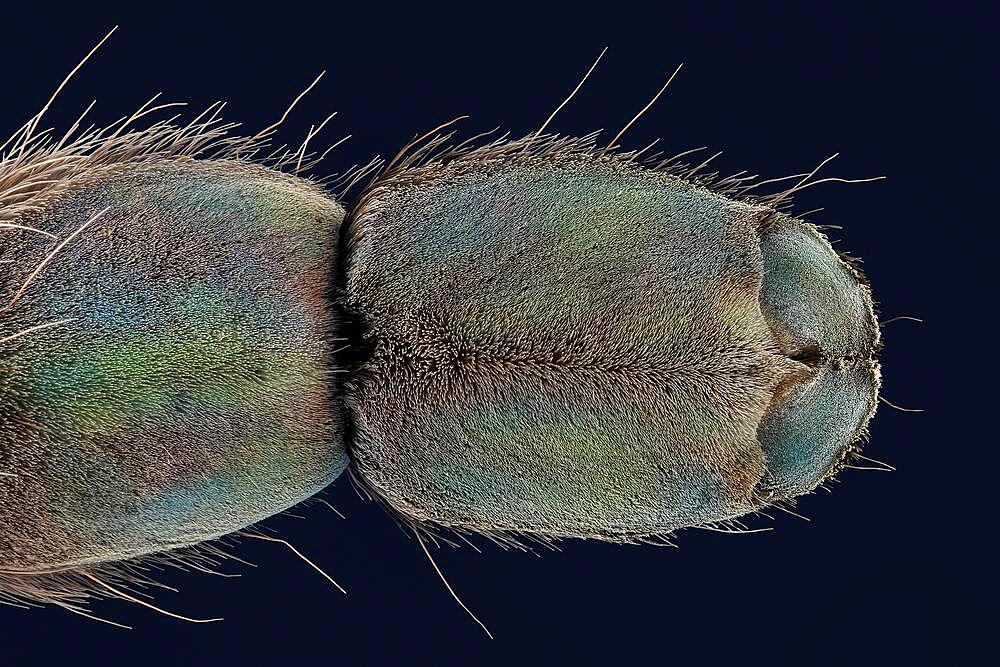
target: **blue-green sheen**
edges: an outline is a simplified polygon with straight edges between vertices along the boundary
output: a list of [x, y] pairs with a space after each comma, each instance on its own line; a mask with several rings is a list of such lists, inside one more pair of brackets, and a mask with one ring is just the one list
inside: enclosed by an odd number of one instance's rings
[[[356, 431], [352, 451], [359, 476], [384, 501], [410, 520], [478, 530], [627, 540], [735, 517], [816, 487], [837, 466], [864, 428], [877, 387], [870, 299], [858, 279], [813, 229], [760, 205], [740, 201], [612, 156], [510, 153], [499, 159], [479, 156], [394, 173], [371, 189], [347, 230], [346, 303], [360, 323], [369, 356], [347, 399]], [[851, 331], [835, 345], [822, 335], [844, 327]], [[815, 275], [831, 277], [817, 293]]]
[[[121, 559], [199, 542], [242, 528], [310, 496], [333, 481], [346, 467], [341, 400], [335, 387], [332, 352], [338, 324], [328, 301], [341, 208], [316, 186], [266, 169], [237, 162], [156, 161], [102, 169], [51, 197], [42, 211], [20, 222], [65, 238], [99, 212], [108, 209], [63, 249], [0, 320], [0, 338], [44, 322], [72, 321], [13, 340], [0, 349], [0, 471], [14, 474], [0, 477], [0, 570], [26, 571]], [[0, 284], [0, 298], [8, 300], [53, 245], [37, 235], [12, 233], [0, 256], [16, 263]]]

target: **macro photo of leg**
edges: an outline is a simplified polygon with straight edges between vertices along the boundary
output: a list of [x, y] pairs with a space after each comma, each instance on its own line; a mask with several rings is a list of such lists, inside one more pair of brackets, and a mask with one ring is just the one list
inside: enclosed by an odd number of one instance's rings
[[[721, 664], [918, 664], [934, 655], [935, 632], [988, 620], [988, 570], [963, 523], [988, 486], [965, 478], [993, 469], [986, 460], [949, 473], [951, 442], [989, 442], [989, 433], [960, 434], [987, 409], [947, 415], [946, 403], [990, 395], [967, 377], [981, 370], [967, 348], [968, 314], [981, 310], [990, 262], [975, 257], [985, 216], [947, 185], [955, 154], [983, 144], [972, 56], [950, 65], [975, 12], [952, 10], [673, 3], [660, 8], [607, 7], [607, 15], [507, 7], [418, 8], [330, 7], [84, 9], [45, 18], [33, 7], [12, 7], [0, 119], [0, 628], [2, 665], [270, 665], [322, 660], [348, 665]], [[989, 664], [957, 654], [975, 643], [949, 639], [941, 664]], [[974, 180], [990, 171], [963, 154], [963, 188]]]

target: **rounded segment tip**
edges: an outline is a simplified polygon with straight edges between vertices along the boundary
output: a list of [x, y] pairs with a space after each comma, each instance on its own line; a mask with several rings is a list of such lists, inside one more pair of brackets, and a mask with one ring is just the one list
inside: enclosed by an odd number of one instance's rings
[[780, 214], [761, 234], [761, 248], [764, 272], [761, 296], [761, 306], [780, 344], [796, 353], [820, 352], [824, 358], [871, 357], [879, 343], [879, 328], [875, 317], [870, 293], [862, 275], [840, 257], [820, 231], [814, 226]]
[[810, 379], [798, 385], [773, 405], [758, 427], [758, 438], [765, 453], [767, 471], [761, 483], [765, 491], [786, 498], [809, 492], [836, 470], [853, 445], [858, 441], [875, 410], [879, 383], [877, 365], [870, 362], [849, 368], [839, 368], [832, 364], [822, 365]]
[[758, 428], [758, 438], [765, 453], [767, 472], [761, 484], [766, 496], [790, 497], [810, 491], [832, 474], [864, 433], [866, 425], [875, 412], [879, 387], [879, 366], [874, 359], [879, 343], [879, 330], [869, 291], [861, 274], [837, 254], [824, 236], [813, 226], [781, 214], [762, 234], [761, 248], [764, 270], [760, 299], [762, 310], [785, 354], [805, 364], [810, 369], [778, 393]]

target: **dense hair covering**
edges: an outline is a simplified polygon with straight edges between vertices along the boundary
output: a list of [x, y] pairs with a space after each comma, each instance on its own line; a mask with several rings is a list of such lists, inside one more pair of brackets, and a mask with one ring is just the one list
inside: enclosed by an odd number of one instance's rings
[[[356, 436], [349, 445], [359, 479], [406, 520], [494, 534], [524, 533], [547, 537], [591, 537], [623, 542], [663, 534], [678, 528], [726, 520], [813, 488], [834, 470], [870, 418], [876, 387], [871, 330], [862, 331], [850, 352], [861, 360], [855, 380], [830, 389], [826, 372], [841, 377], [791, 310], [762, 304], [762, 298], [786, 299], [791, 292], [766, 235], [779, 236], [774, 210], [761, 203], [738, 200], [632, 160], [545, 139], [542, 144], [499, 145], [393, 170], [366, 191], [346, 227], [346, 304], [358, 320], [370, 356], [347, 394]], [[827, 443], [823, 433], [785, 433], [788, 419], [806, 422], [822, 411], [850, 414], [850, 422]], [[844, 281], [830, 285], [859, 297], [854, 323], [871, 320], [871, 302], [854, 274], [834, 269]], [[842, 261], [834, 252], [806, 255], [805, 260], [841, 267]], [[817, 452], [804, 469], [788, 470], [801, 450]], [[822, 321], [839, 304], [813, 303]], [[776, 472], [769, 471], [771, 452], [784, 453]], [[770, 419], [766, 444], [758, 437], [762, 421]], [[785, 233], [792, 255], [801, 241]], [[819, 233], [810, 228], [807, 246], [811, 248]], [[841, 410], [826, 409], [827, 393]], [[796, 405], [778, 414], [790, 396]], [[787, 217], [794, 231], [804, 224]]]
[[335, 239], [344, 211], [319, 188], [304, 180], [243, 161], [158, 157], [93, 166], [62, 186], [35, 197], [0, 234], [0, 440], [0, 569], [9, 592], [18, 593], [18, 576], [66, 570], [178, 548], [218, 537], [281, 511], [328, 485], [346, 468], [341, 401], [336, 394], [332, 353], [337, 323], [326, 294], [335, 264]]

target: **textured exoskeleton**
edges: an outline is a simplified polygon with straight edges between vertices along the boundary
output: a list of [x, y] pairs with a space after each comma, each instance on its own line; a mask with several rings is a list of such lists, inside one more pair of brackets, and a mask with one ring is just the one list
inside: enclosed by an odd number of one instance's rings
[[333, 380], [334, 317], [327, 292], [335, 263], [335, 238], [344, 211], [318, 188], [303, 180], [241, 161], [194, 161], [181, 157], [97, 165], [38, 197], [0, 232], [0, 341], [0, 436], [0, 570], [10, 592], [19, 593], [17, 577], [113, 561], [198, 543], [244, 527], [308, 497], [332, 482], [347, 465], [341, 404]]
[[355, 431], [350, 450], [358, 474], [375, 493], [409, 520], [480, 531], [628, 540], [734, 517], [810, 490], [838, 469], [874, 411], [878, 385], [878, 331], [868, 290], [858, 273], [837, 255], [817, 229], [757, 203], [743, 202], [582, 143], [531, 140], [473, 151], [390, 172], [366, 192], [346, 223], [346, 304], [360, 325], [368, 357], [347, 398]]

